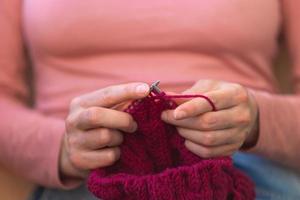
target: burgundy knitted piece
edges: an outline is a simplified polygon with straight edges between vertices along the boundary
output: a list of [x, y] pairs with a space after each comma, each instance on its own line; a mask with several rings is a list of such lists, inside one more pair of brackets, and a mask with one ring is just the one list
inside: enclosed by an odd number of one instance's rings
[[175, 127], [164, 123], [160, 118], [161, 114], [163, 110], [176, 108], [175, 102], [169, 97], [163, 93], [162, 95], [151, 95], [141, 100], [134, 101], [125, 111], [131, 114], [138, 124], [138, 130], [134, 133], [128, 133], [124, 134], [124, 141], [121, 147], [121, 156], [120, 160], [110, 167], [93, 170], [88, 179], [88, 189], [97, 197], [106, 200], [173, 200], [177, 199], [184, 200], [190, 200], [201, 199], [208, 200], [212, 199], [219, 200], [225, 199], [242, 200], [252, 200], [255, 196], [253, 184], [248, 178], [233, 166], [232, 161], [230, 157], [224, 157], [212, 159], [203, 159], [188, 151], [184, 145], [184, 140], [178, 133]]

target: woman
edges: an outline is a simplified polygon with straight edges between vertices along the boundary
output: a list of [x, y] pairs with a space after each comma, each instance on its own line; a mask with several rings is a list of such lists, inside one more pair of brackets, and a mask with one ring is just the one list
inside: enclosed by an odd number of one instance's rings
[[[218, 112], [210, 112], [210, 106], [205, 101], [197, 99], [184, 102], [174, 111], [165, 112], [161, 117], [165, 122], [175, 125], [186, 140], [186, 147], [192, 152], [202, 157], [213, 157], [225, 155], [231, 155], [241, 149], [258, 156], [237, 155], [236, 159], [237, 165], [256, 177], [258, 198], [265, 195], [290, 198], [299, 197], [299, 191], [292, 189], [299, 186], [299, 177], [300, 161], [298, 156], [300, 137], [300, 113], [297, 109], [300, 105], [300, 78], [299, 55], [300, 41], [299, 2], [290, 0], [227, 1], [223, 0], [205, 1], [194, 0], [158, 1], [123, 1], [119, 0], [103, 1], [67, 1], [0, 0], [0, 64], [1, 68], [0, 79], [1, 96], [0, 101], [1, 118], [0, 125], [0, 158], [1, 162], [21, 175], [47, 188], [59, 188], [59, 190], [46, 189], [42, 195], [62, 199], [74, 199], [87, 194], [76, 188], [83, 182], [90, 169], [112, 165], [120, 156], [119, 146], [123, 137], [120, 131], [132, 132], [138, 127], [131, 117], [116, 106], [125, 102], [144, 97], [150, 92], [147, 84], [157, 79], [161, 80], [161, 88], [165, 91], [206, 94], [216, 105]], [[279, 95], [272, 69], [272, 63], [277, 51], [277, 40], [283, 26], [294, 66], [293, 72], [295, 95]], [[34, 108], [30, 108], [27, 104], [31, 93], [25, 76], [28, 69], [28, 59], [33, 67]], [[266, 179], [272, 180], [280, 175], [281, 187], [278, 188], [273, 180], [270, 185], [257, 170], [276, 170], [276, 174], [267, 174]], [[64, 193], [64, 189], [75, 189]]]

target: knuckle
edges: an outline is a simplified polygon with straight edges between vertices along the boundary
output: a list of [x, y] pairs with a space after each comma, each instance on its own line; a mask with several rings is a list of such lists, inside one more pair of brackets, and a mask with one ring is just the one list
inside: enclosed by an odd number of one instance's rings
[[212, 94], [207, 94], [207, 96], [212, 103], [217, 107], [220, 105], [218, 98], [215, 98], [217, 97], [210, 95]]
[[101, 89], [96, 91], [96, 92], [92, 94], [96, 96], [97, 96], [97, 100], [98, 100], [107, 104], [112, 104], [113, 100], [112, 96], [113, 94], [114, 89], [112, 88], [115, 86], [107, 86], [109, 87], [101, 88]]
[[200, 79], [202, 80], [199, 80], [194, 84], [199, 86], [200, 85], [206, 85], [204, 86], [213, 84], [217, 81], [210, 79]]
[[209, 113], [205, 114], [203, 116], [203, 122], [207, 124], [214, 124], [216, 120], [216, 117]]
[[124, 90], [125, 94], [134, 95], [135, 93], [135, 89], [134, 91], [135, 88], [131, 85], [126, 85], [123, 90]]
[[79, 141], [78, 137], [72, 136], [70, 137], [68, 137], [67, 140], [69, 147], [72, 148], [79, 146], [80, 146], [80, 139]]
[[204, 100], [200, 98], [196, 98], [193, 103], [190, 103], [189, 106], [187, 106], [184, 108], [187, 113], [192, 113], [198, 110], [199, 110], [199, 106], [201, 106], [203, 101]]
[[83, 167], [82, 166], [82, 159], [79, 153], [74, 152], [76, 151], [71, 151], [69, 154], [69, 159], [71, 164], [76, 167], [79, 168]]
[[203, 140], [203, 144], [207, 146], [211, 146], [215, 144], [216, 142], [216, 138], [211, 134], [205, 134]]
[[96, 125], [98, 123], [99, 119], [99, 111], [94, 109], [95, 108], [88, 108], [85, 112], [85, 114], [84, 114], [89, 124]]
[[243, 124], [249, 124], [251, 121], [251, 115], [249, 110], [248, 109], [244, 111], [243, 110], [242, 114], [239, 115], [237, 121], [238, 123]]
[[74, 109], [81, 106], [82, 102], [82, 98], [80, 97], [76, 97], [72, 99], [70, 103], [70, 110]]
[[101, 98], [104, 99], [105, 99], [105, 100], [109, 105], [113, 100], [112, 95], [113, 91], [112, 93], [113, 89], [110, 87], [106, 87], [108, 88], [104, 88], [101, 92]]
[[241, 103], [246, 102], [248, 101], [249, 97], [247, 89], [240, 85], [239, 85], [237, 86], [236, 87], [236, 95], [235, 95], [237, 102]]
[[198, 82], [197, 80], [193, 86], [194, 87], [195, 87], [199, 86], [203, 84], [204, 80], [198, 80]]
[[105, 97], [103, 96], [107, 97], [105, 96], [110, 96], [113, 90], [113, 88], [116, 86], [107, 86], [109, 87], [102, 88], [100, 91], [101, 96]]
[[117, 86], [110, 86], [105, 88], [101, 90], [100, 97], [107, 105], [114, 105], [116, 103], [116, 99], [121, 95], [121, 92], [122, 94], [124, 90], [120, 89], [121, 86], [119, 85]]
[[112, 142], [112, 135], [110, 130], [105, 128], [104, 128], [101, 130], [100, 137], [99, 139], [102, 144], [108, 144]]
[[249, 98], [248, 92], [244, 89], [245, 90], [242, 90], [241, 94], [240, 92], [239, 100], [242, 102], [248, 102]]
[[205, 129], [209, 129], [215, 124], [216, 120], [214, 117], [208, 114], [204, 115], [200, 118], [201, 127]]
[[68, 131], [70, 130], [76, 126], [76, 121], [74, 117], [70, 115], [66, 118], [65, 123], [67, 131]]
[[203, 130], [209, 130], [210, 129], [210, 125], [207, 123], [203, 122], [202, 121], [200, 125]]

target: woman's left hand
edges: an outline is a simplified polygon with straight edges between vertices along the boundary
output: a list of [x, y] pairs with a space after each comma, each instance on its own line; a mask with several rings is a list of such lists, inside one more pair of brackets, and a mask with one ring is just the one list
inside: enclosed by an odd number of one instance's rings
[[242, 147], [248, 147], [254, 144], [257, 140], [258, 118], [258, 108], [255, 100], [251, 93], [244, 87], [238, 84], [212, 80], [200, 80], [192, 87], [184, 92], [186, 94], [201, 94], [207, 96], [214, 104], [217, 111], [212, 111], [212, 106], [204, 98], [195, 98], [178, 102], [180, 105], [174, 110], [167, 110], [162, 113], [162, 120], [177, 127], [179, 134], [186, 139], [185, 144], [190, 151], [201, 157], [205, 158], [231, 155]]

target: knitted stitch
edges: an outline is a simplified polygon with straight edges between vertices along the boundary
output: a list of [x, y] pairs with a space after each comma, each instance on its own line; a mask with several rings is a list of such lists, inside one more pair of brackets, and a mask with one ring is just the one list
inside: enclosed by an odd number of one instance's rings
[[132, 115], [138, 125], [138, 130], [132, 134], [124, 134], [124, 141], [121, 147], [121, 158], [114, 165], [104, 168], [93, 170], [90, 174], [88, 180], [88, 189], [97, 197], [106, 200], [171, 200], [175, 199], [186, 200], [204, 199], [207, 200], [213, 199], [220, 200], [224, 199], [243, 200], [253, 200], [255, 195], [252, 182], [243, 174], [233, 166], [232, 161], [230, 157], [223, 157], [211, 159], [203, 159], [187, 150], [184, 144], [184, 140], [178, 133], [174, 126], [164, 123], [160, 118], [162, 111], [168, 109], [173, 109], [177, 106], [175, 102], [171, 100], [172, 96], [163, 95], [151, 95], [141, 100], [134, 101], [125, 111]]

